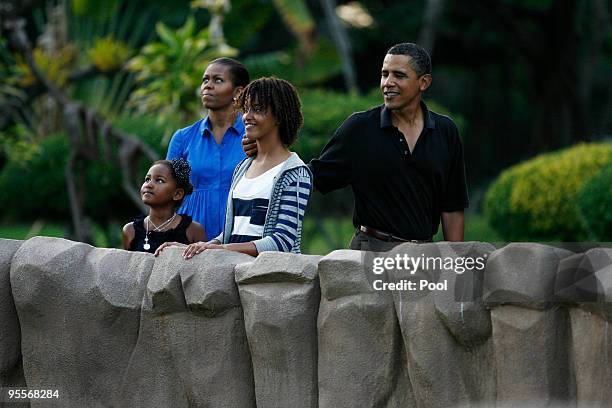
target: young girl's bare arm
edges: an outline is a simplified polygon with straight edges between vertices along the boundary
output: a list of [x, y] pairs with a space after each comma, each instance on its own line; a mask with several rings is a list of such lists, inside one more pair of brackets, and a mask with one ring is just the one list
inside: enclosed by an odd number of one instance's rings
[[123, 227], [122, 233], [123, 245], [123, 249], [128, 250], [132, 241], [133, 240], [135, 236], [135, 232], [133, 224], [133, 222], [130, 222]]

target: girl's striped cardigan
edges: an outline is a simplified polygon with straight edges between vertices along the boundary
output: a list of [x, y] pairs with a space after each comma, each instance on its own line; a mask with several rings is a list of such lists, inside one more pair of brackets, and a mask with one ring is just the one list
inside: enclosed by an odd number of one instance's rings
[[[312, 173], [296, 153], [291, 153], [290, 157], [286, 160], [279, 173], [275, 178], [264, 225], [263, 238], [253, 241], [259, 253], [266, 251], [275, 251], [300, 253], [302, 223], [306, 207], [312, 191]], [[224, 244], [228, 243], [233, 229], [233, 206], [232, 193], [238, 182], [245, 174], [254, 158], [246, 158], [235, 168], [227, 201], [224, 229], [222, 233], [214, 239]]]

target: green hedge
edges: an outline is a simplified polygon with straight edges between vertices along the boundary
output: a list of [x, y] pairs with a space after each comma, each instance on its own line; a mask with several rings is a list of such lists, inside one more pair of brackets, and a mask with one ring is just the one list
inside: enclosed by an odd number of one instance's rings
[[[0, 171], [0, 189], [4, 192], [0, 197], [0, 205], [3, 209], [4, 220], [22, 221], [38, 219], [53, 220], [70, 220], [70, 210], [64, 175], [69, 151], [68, 142], [65, 134], [57, 134], [41, 141], [35, 152], [26, 158], [18, 154], [9, 158]], [[87, 163], [85, 171], [85, 210], [88, 216], [96, 221], [105, 223], [111, 220], [127, 220], [132, 217], [139, 211], [126, 196], [121, 186], [121, 174], [118, 167], [102, 160]], [[159, 152], [159, 157], [165, 156], [165, 147], [161, 146], [163, 132], [155, 125], [154, 120], [144, 117], [125, 117], [117, 120], [115, 125], [123, 130], [137, 135]], [[142, 175], [151, 163], [143, 163]]]
[[0, 197], [0, 205], [3, 209], [4, 216], [16, 220], [31, 220], [39, 218], [48, 219], [69, 219], [69, 207], [64, 178], [64, 172], [68, 150], [67, 139], [62, 135], [54, 135], [42, 141], [33, 154], [26, 159], [19, 160], [19, 155], [10, 157], [0, 173], [0, 189], [4, 192]]
[[[69, 151], [66, 137], [60, 134], [46, 139], [41, 143], [39, 151], [27, 162], [8, 161], [0, 174], [0, 187], [5, 193], [0, 199], [0, 204], [5, 210], [5, 215], [14, 220], [32, 220], [41, 218], [47, 220], [70, 220], [70, 210], [64, 175]], [[89, 163], [85, 171], [85, 208], [88, 216], [97, 221], [105, 221], [117, 216], [133, 214], [135, 207], [125, 196], [121, 187], [121, 175], [117, 168], [101, 161]]]
[[292, 148], [306, 161], [318, 156], [324, 146], [331, 137], [336, 129], [341, 125], [348, 116], [354, 112], [366, 110], [381, 103], [383, 99], [377, 95], [372, 94], [365, 96], [360, 96], [321, 90], [313, 90], [299, 89], [304, 119], [304, 125], [301, 131], [297, 142]]
[[612, 242], [612, 163], [608, 163], [608, 165], [584, 186], [581, 190], [578, 199], [578, 204], [586, 226], [590, 239], [602, 242]]
[[544, 154], [505, 170], [491, 186], [485, 197], [485, 213], [491, 225], [505, 240], [576, 241], [587, 239], [588, 233], [578, 206], [578, 198], [581, 188], [595, 177], [601, 169], [612, 164], [612, 144], [601, 143], [597, 144], [581, 144], [560, 151]]

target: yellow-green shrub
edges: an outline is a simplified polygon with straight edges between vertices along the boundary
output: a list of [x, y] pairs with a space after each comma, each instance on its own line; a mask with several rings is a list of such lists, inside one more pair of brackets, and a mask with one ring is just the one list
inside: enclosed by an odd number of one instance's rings
[[612, 163], [612, 144], [608, 143], [579, 144], [567, 149], [541, 155], [505, 170], [491, 186], [485, 198], [485, 213], [494, 229], [506, 240], [525, 240], [575, 241], [587, 239], [586, 228], [577, 203], [580, 190], [587, 183], [603, 168]]

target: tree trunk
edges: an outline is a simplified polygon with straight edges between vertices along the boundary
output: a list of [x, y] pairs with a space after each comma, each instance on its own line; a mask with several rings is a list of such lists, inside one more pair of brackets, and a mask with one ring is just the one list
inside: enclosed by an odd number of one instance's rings
[[335, 11], [336, 7], [336, 0], [321, 0], [327, 23], [334, 43], [341, 59], [343, 74], [346, 88], [349, 92], [358, 93], [358, 89], [356, 76], [351, 54], [351, 45], [345, 28], [337, 16]]
[[547, 16], [538, 53], [534, 53], [530, 62], [531, 74], [535, 89], [535, 98], [534, 105], [535, 113], [534, 131], [531, 149], [535, 152], [560, 148], [588, 138], [588, 126], [585, 119], [585, 109], [588, 100], [580, 85], [581, 62], [579, 54], [579, 45], [575, 28], [576, 1], [561, 0], [554, 3]]
[[438, 22], [442, 14], [444, 6], [444, 0], [427, 0], [423, 17], [423, 22], [418, 38], [418, 44], [428, 51], [430, 55], [433, 53]]

